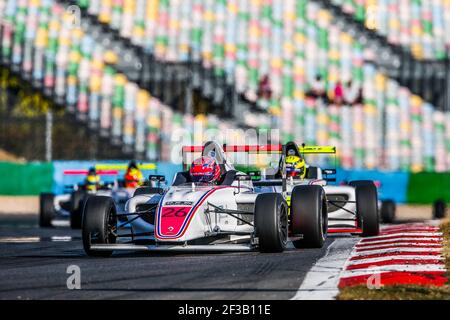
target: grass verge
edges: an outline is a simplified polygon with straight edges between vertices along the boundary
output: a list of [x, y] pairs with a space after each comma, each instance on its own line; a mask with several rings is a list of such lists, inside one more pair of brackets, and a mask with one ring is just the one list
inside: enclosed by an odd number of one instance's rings
[[393, 286], [386, 286], [380, 289], [369, 289], [365, 286], [360, 286], [348, 287], [340, 290], [340, 292], [336, 299], [339, 300], [444, 300], [450, 300], [450, 217], [441, 223], [441, 228], [444, 238], [444, 249], [443, 254], [445, 258], [447, 271], [447, 277], [449, 281], [446, 285], [440, 287], [434, 286], [401, 285]]

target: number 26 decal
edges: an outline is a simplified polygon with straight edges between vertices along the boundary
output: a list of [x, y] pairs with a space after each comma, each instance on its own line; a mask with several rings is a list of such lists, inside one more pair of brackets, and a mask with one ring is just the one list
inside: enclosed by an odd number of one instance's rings
[[192, 207], [167, 207], [162, 209], [162, 217], [165, 218], [172, 218], [174, 217], [178, 218], [182, 218], [186, 217], [189, 212], [191, 208]]

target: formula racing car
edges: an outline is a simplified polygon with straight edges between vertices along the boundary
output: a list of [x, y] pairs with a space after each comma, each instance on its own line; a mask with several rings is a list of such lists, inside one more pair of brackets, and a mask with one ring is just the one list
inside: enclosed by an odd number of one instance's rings
[[[311, 166], [303, 166], [300, 175], [287, 177], [287, 200], [289, 203], [290, 197], [299, 186], [312, 185], [321, 186], [325, 193], [326, 202], [328, 214], [328, 233], [345, 233], [360, 234], [363, 236], [374, 236], [379, 234], [379, 217], [377, 189], [373, 181], [365, 180], [353, 181], [345, 185], [330, 185], [329, 182], [335, 182], [336, 169], [323, 169], [319, 167]], [[305, 155], [310, 154], [336, 154], [336, 148], [331, 146], [307, 146], [303, 145], [300, 147], [294, 142], [288, 142], [283, 150], [285, 159], [289, 155], [304, 162]], [[266, 171], [263, 178], [267, 187], [273, 188], [273, 191], [282, 192], [282, 185], [281, 172], [279, 170]], [[283, 165], [281, 159], [279, 167]]]
[[[57, 195], [52, 193], [40, 193], [40, 204], [39, 225], [42, 227], [52, 227], [54, 219], [69, 219], [71, 228], [76, 229], [81, 229], [83, 207], [88, 197], [92, 195], [100, 195], [112, 197], [117, 205], [118, 211], [122, 212], [125, 208], [126, 201], [133, 196], [136, 188], [126, 187], [123, 180], [118, 178], [119, 173], [127, 169], [127, 164], [99, 164], [95, 166], [95, 175], [100, 176], [110, 176], [113, 178], [103, 182], [95, 183], [95, 185], [88, 185], [86, 181], [65, 186], [65, 193]], [[86, 177], [93, 168], [89, 170], [83, 169], [64, 170], [64, 177], [71, 176], [75, 176]], [[156, 164], [138, 164], [140, 170], [156, 170]]]
[[[237, 170], [227, 155], [237, 153], [247, 155], [276, 153], [283, 164], [285, 146], [269, 145], [222, 146], [215, 142], [209, 142], [202, 146], [188, 146], [182, 148], [184, 171], [177, 173], [171, 186], [166, 189], [161, 188], [137, 189], [134, 197], [127, 201], [125, 213], [119, 213], [113, 198], [106, 196], [90, 196], [84, 207], [82, 233], [84, 251], [91, 256], [110, 256], [114, 251], [125, 250], [168, 251], [214, 251], [218, 250], [239, 251], [281, 252], [285, 250], [289, 239], [295, 248], [314, 247], [322, 247], [327, 235], [328, 215], [324, 188], [320, 185], [304, 184], [291, 189], [289, 202], [287, 198], [287, 183], [285, 173], [281, 178], [281, 192], [267, 192], [264, 181], [253, 181], [252, 176]], [[194, 182], [193, 177], [188, 169], [191, 162], [189, 158], [196, 154], [209, 159], [213, 158], [220, 168], [220, 176], [216, 183]], [[126, 218], [125, 223], [119, 220]]]

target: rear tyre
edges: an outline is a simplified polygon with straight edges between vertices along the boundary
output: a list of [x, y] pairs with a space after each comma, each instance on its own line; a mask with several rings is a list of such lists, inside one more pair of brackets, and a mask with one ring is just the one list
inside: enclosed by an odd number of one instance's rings
[[438, 200], [436, 200], [433, 204], [433, 218], [436, 219], [441, 219], [445, 218], [446, 214], [446, 203], [444, 200], [440, 199]]
[[138, 187], [134, 192], [134, 196], [146, 194], [162, 194], [164, 191], [164, 189], [156, 187]]
[[349, 185], [354, 187], [364, 185], [374, 185], [374, 184], [372, 180], [357, 180], [349, 182]]
[[318, 167], [310, 166], [307, 170], [306, 179], [318, 179], [319, 173], [319, 169]]
[[112, 244], [116, 242], [116, 238], [114, 231], [117, 225], [117, 220], [116, 209], [112, 198], [103, 196], [92, 196], [88, 198], [83, 211], [82, 239], [84, 249], [87, 255], [95, 257], [107, 257], [112, 256], [113, 250], [101, 251], [92, 250], [91, 247], [94, 244]]
[[387, 201], [382, 201], [380, 210], [381, 222], [387, 224], [392, 223], [395, 221], [396, 211], [396, 205], [394, 201], [390, 200], [385, 200]]
[[83, 200], [85, 196], [85, 192], [81, 191], [75, 191], [71, 193], [70, 204], [70, 225], [72, 229], [81, 229], [82, 222], [83, 204]]
[[321, 248], [326, 240], [328, 224], [328, 216], [325, 193], [322, 187], [317, 185], [305, 185], [303, 186], [296, 186], [291, 193], [291, 205], [290, 216], [292, 228], [292, 232], [294, 236], [298, 235], [302, 235], [303, 239], [292, 241], [295, 248]]
[[39, 223], [40, 227], [52, 227], [52, 220], [55, 216], [54, 201], [54, 195], [50, 193], [43, 193], [41, 194], [40, 195], [40, 208]]
[[379, 223], [378, 200], [377, 189], [373, 182], [369, 180], [362, 180], [358, 181], [349, 182], [351, 186], [355, 187], [356, 201], [356, 217], [358, 225], [362, 230], [362, 236], [364, 237], [375, 236], [379, 234]]
[[281, 194], [275, 193], [265, 193], [257, 196], [255, 204], [254, 218], [256, 236], [258, 237], [259, 243], [259, 248], [260, 252], [271, 253], [282, 252], [286, 248], [288, 237], [288, 206]]

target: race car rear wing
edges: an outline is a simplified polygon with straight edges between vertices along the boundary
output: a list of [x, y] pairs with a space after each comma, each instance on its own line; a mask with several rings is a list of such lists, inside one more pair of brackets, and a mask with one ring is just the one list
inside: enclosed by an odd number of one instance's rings
[[299, 152], [303, 154], [336, 154], [336, 147], [334, 146], [302, 146], [300, 147], [299, 148]]
[[[89, 171], [90, 170], [84, 169], [75, 169], [73, 170], [67, 170], [63, 171], [63, 174], [66, 175], [88, 175]], [[96, 174], [99, 175], [117, 175], [120, 173], [116, 170], [96, 170]]]
[[[229, 145], [223, 144], [223, 150], [229, 153], [233, 152], [264, 153], [282, 153], [282, 145], [278, 144], [268, 145]], [[205, 148], [204, 146], [184, 146], [182, 149], [183, 152], [203, 152]]]
[[[227, 145], [223, 145], [223, 150], [226, 152], [237, 152], [260, 153], [281, 153], [282, 151], [283, 145], [279, 144], [263, 145]], [[307, 154], [336, 154], [336, 146], [302, 146], [298, 148], [300, 153]], [[183, 152], [203, 152], [205, 147], [203, 146], [186, 146], [182, 148]]]
[[[249, 145], [226, 145], [220, 146], [216, 143], [215, 146], [222, 147], [224, 153], [236, 153], [240, 152], [250, 154], [281, 154], [279, 165], [279, 173], [281, 177], [280, 181], [284, 191], [286, 191], [287, 180], [286, 167], [286, 151], [293, 146], [296, 148], [301, 155], [312, 154], [312, 155], [327, 154], [332, 154], [336, 157], [337, 150], [335, 146], [307, 146], [303, 144], [299, 147], [294, 142], [290, 142], [286, 144]], [[186, 156], [187, 153], [204, 153], [205, 149], [208, 145], [208, 143], [203, 146], [186, 146], [182, 148], [183, 164], [183, 169], [185, 172], [188, 168]], [[326, 181], [330, 182], [336, 182], [336, 169], [323, 169], [322, 172]], [[254, 181], [255, 185], [262, 185], [266, 182], [259, 181], [261, 177], [261, 172], [255, 171], [254, 166], [249, 166], [253, 168], [249, 173], [250, 178]], [[273, 179], [270, 183], [274, 183]]]
[[[120, 163], [116, 164], [99, 164], [95, 165], [96, 170], [113, 170], [122, 171], [127, 170], [128, 166], [128, 164], [123, 163]], [[138, 169], [143, 170], [155, 170], [157, 169], [157, 165], [153, 163], [138, 163], [137, 165]]]
[[[216, 146], [221, 147], [224, 153], [234, 153], [257, 154], [282, 154], [284, 146], [280, 144], [254, 145], [222, 145], [214, 144]], [[183, 169], [185, 172], [188, 168], [189, 163], [187, 155], [190, 153], [204, 153], [206, 146], [183, 146], [182, 149], [182, 159]], [[222, 161], [224, 165], [227, 161], [225, 157], [223, 160], [219, 153], [217, 154], [219, 162]], [[213, 147], [214, 145], [209, 145]], [[206, 148], [206, 153], [208, 150]], [[254, 165], [250, 167], [255, 167]]]
[[[287, 190], [286, 185], [286, 155], [286, 146], [281, 144], [254, 145], [229, 145], [223, 144], [222, 148], [225, 153], [239, 153], [239, 152], [251, 154], [253, 153], [258, 154], [281, 154], [280, 165], [281, 179], [283, 188], [283, 192]], [[184, 146], [182, 149], [183, 166], [183, 170], [186, 171], [188, 167], [186, 159], [186, 153], [203, 153], [205, 150], [205, 146]]]

